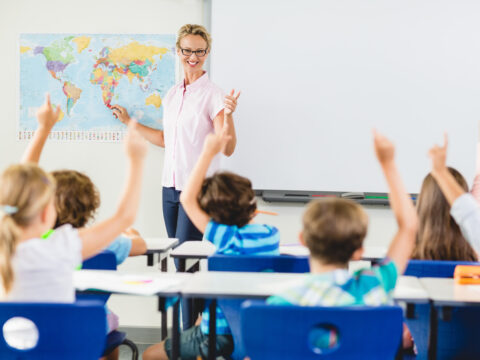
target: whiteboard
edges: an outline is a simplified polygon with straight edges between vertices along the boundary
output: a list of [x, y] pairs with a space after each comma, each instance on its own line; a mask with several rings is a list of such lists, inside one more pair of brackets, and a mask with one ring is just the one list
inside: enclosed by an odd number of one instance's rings
[[234, 155], [223, 161], [223, 167], [251, 178], [255, 189], [272, 190], [388, 192], [373, 151], [371, 129], [375, 128], [392, 139], [396, 146], [396, 158], [408, 191], [418, 194], [423, 178], [431, 167], [426, 153], [433, 144], [442, 142], [444, 131], [451, 137], [447, 163], [459, 169], [470, 183], [473, 178], [480, 106], [480, 2], [475, 0], [305, 0], [293, 1], [271, 0], [212, 0], [211, 28], [213, 39], [211, 55], [211, 79], [227, 91], [233, 88], [243, 91], [235, 115], [238, 143]]

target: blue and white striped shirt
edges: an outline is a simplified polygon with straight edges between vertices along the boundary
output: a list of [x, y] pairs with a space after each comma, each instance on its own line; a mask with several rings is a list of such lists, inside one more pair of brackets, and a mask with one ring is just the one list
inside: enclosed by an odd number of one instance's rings
[[[260, 224], [248, 224], [240, 228], [234, 225], [226, 225], [217, 223], [212, 220], [208, 223], [204, 236], [204, 238], [213, 243], [217, 249], [216, 253], [226, 255], [279, 255], [279, 232], [276, 227]], [[216, 308], [216, 331], [218, 335], [230, 334], [231, 332], [225, 317], [219, 307]], [[209, 330], [209, 313], [208, 306], [202, 315], [201, 330], [204, 334], [208, 334]]]

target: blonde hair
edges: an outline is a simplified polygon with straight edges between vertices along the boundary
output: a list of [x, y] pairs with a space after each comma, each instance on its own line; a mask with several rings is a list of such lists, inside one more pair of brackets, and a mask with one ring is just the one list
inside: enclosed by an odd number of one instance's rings
[[204, 26], [195, 24], [186, 24], [181, 27], [178, 32], [177, 40], [176, 45], [177, 49], [180, 49], [180, 43], [183, 38], [189, 35], [197, 35], [202, 37], [205, 41], [207, 45], [207, 49], [210, 49], [212, 40], [210, 35]]
[[360, 205], [350, 200], [344, 199], [333, 198], [331, 199], [319, 199], [314, 201], [309, 204], [303, 216], [303, 238], [312, 256], [325, 264], [343, 265], [347, 264], [356, 250], [362, 247], [367, 232], [368, 222], [368, 216]]
[[36, 217], [45, 207], [55, 194], [55, 183], [53, 177], [45, 172], [35, 164], [21, 164], [8, 167], [3, 173], [0, 179], [0, 274], [5, 292], [8, 293], [11, 289], [13, 284], [14, 276], [12, 264], [12, 259], [19, 239], [22, 233], [22, 228], [29, 226]]

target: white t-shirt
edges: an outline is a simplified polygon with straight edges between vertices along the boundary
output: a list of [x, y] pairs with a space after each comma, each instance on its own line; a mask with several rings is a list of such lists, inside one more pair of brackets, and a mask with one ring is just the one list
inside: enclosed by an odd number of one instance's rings
[[12, 289], [6, 297], [6, 301], [25, 302], [75, 302], [75, 290], [73, 282], [73, 273], [75, 268], [82, 263], [82, 243], [77, 230], [70, 225], [64, 225], [59, 228], [47, 239], [34, 238], [23, 242], [18, 245], [13, 260], [14, 275], [15, 277]]

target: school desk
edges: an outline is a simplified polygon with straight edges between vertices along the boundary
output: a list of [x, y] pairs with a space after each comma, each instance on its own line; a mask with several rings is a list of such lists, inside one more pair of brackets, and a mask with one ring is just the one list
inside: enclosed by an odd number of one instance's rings
[[444, 317], [448, 318], [449, 314], [448, 308], [454, 307], [480, 306], [480, 285], [464, 285], [456, 284], [453, 278], [421, 278], [420, 281], [424, 288], [425, 288], [432, 303], [430, 317], [430, 330], [431, 334], [429, 348], [429, 359], [436, 359], [438, 332], [438, 315], [436, 307], [437, 305], [442, 312]]
[[[80, 270], [74, 272], [74, 285], [77, 291], [86, 292], [107, 292], [115, 294], [147, 296], [157, 296], [159, 300], [159, 310], [161, 314], [162, 321], [161, 322], [162, 340], [166, 338], [167, 334], [167, 325], [166, 320], [167, 316], [165, 303], [166, 299], [171, 299], [179, 296], [183, 284], [190, 278], [191, 274], [183, 273], [121, 273], [116, 271], [96, 270]], [[172, 317], [172, 358], [175, 359], [179, 358], [179, 301], [175, 301], [173, 306]]]
[[175, 238], [146, 238], [145, 241], [147, 246], [147, 250], [145, 254], [147, 257], [147, 266], [153, 266], [155, 262], [155, 254], [158, 254], [158, 259], [161, 264], [161, 271], [165, 272], [168, 271], [168, 260], [167, 256], [161, 256], [175, 247], [178, 244], [179, 240]]
[[196, 264], [189, 269], [186, 269], [186, 260], [189, 259], [197, 260], [205, 259], [214, 253], [216, 249], [214, 245], [208, 241], [204, 240], [202, 241], [185, 241], [170, 252], [170, 256], [175, 259], [178, 259], [179, 263], [178, 271], [183, 272], [194, 269], [198, 271], [198, 267]]
[[[216, 299], [221, 298], [235, 298], [264, 299], [272, 295], [279, 293], [300, 283], [304, 280], [306, 274], [277, 273], [225, 272], [209, 271], [207, 272], [196, 272], [183, 284], [181, 292], [183, 297], [189, 297], [211, 299], [209, 307], [210, 312], [209, 335], [209, 359], [213, 359], [214, 350], [216, 335]], [[395, 300], [408, 303], [428, 303], [428, 297], [427, 293], [417, 278], [413, 277], [405, 277], [401, 276], [398, 281], [394, 295]]]

